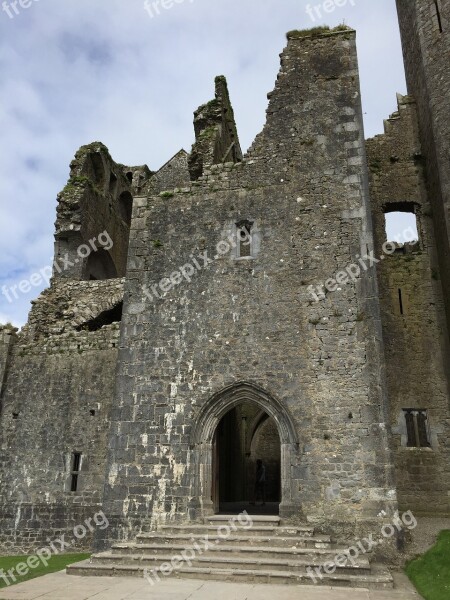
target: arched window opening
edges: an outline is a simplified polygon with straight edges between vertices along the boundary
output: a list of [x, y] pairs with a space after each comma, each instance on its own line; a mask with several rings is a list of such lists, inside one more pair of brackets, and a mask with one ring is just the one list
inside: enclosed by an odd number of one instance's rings
[[87, 259], [85, 270], [85, 280], [103, 280], [118, 278], [117, 270], [111, 257], [108, 251], [101, 249], [91, 253]]
[[90, 156], [91, 160], [91, 164], [93, 179], [96, 186], [102, 193], [105, 191], [105, 176], [105, 169], [102, 157], [100, 153], [92, 153]]
[[119, 198], [119, 212], [120, 216], [125, 223], [129, 226], [131, 225], [132, 212], [133, 200], [131, 193], [127, 192], [123, 192]]
[[115, 196], [115, 195], [117, 191], [118, 179], [116, 175], [112, 172], [111, 171], [110, 178], [109, 187], [109, 191], [111, 195]]

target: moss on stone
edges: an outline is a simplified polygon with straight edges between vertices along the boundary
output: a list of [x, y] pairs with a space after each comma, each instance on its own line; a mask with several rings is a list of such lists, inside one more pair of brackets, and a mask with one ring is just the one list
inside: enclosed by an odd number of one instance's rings
[[73, 176], [69, 178], [68, 182], [64, 188], [63, 187], [62, 193], [68, 193], [80, 190], [85, 188], [88, 186], [92, 188], [94, 187], [93, 184], [89, 178], [85, 176]]
[[214, 137], [217, 131], [217, 130], [216, 126], [210, 126], [201, 131], [199, 135], [199, 139], [206, 139]]
[[107, 147], [101, 142], [96, 141], [86, 145], [80, 147], [76, 153], [74, 158], [70, 164], [72, 172], [82, 167], [85, 161], [87, 155], [94, 153], [101, 153], [105, 154], [108, 159], [113, 162], [112, 158]]
[[76, 155], [82, 155], [84, 156], [92, 152], [104, 152], [108, 156], [110, 156], [109, 150], [107, 146], [101, 142], [97, 141], [80, 147]]
[[370, 163], [369, 167], [371, 172], [375, 173], [381, 171], [382, 169], [382, 165], [381, 161], [377, 159], [373, 159]]

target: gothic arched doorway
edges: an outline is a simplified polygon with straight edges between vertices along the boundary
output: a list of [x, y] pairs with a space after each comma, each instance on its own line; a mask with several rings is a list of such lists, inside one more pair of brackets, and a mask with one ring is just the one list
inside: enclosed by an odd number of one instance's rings
[[253, 402], [244, 401], [238, 405], [230, 409], [222, 418], [217, 426], [213, 440], [213, 452], [212, 475], [213, 479], [212, 500], [216, 511], [223, 513], [235, 513], [244, 510], [265, 514], [278, 514], [279, 505], [281, 498], [281, 473], [280, 469], [281, 453], [281, 444], [275, 420]]
[[[271, 507], [279, 505], [279, 514], [285, 517], [299, 511], [299, 503], [292, 477], [292, 466], [296, 461], [298, 442], [292, 417], [284, 405], [257, 385], [245, 381], [230, 386], [212, 396], [200, 411], [193, 433], [192, 442], [193, 455], [197, 466], [194, 492], [201, 515], [206, 516], [219, 512], [221, 504], [225, 505], [229, 502], [239, 504], [251, 502], [253, 493], [257, 458], [267, 462], [266, 505], [270, 497]], [[238, 447], [231, 450], [231, 455], [227, 455], [239, 436]], [[220, 466], [221, 458], [225, 465]]]

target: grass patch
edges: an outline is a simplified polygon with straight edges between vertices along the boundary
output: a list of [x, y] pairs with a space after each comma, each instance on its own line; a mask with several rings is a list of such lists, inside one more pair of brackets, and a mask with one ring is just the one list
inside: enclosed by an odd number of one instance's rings
[[406, 573], [421, 595], [427, 600], [448, 600], [450, 597], [450, 530], [445, 530], [440, 532], [436, 544], [422, 556], [411, 561], [407, 564], [405, 569]]
[[[85, 553], [69, 554], [54, 555], [50, 559], [46, 567], [40, 562], [36, 568], [27, 570], [30, 571], [25, 575], [19, 576], [16, 571], [17, 566], [21, 563], [26, 563], [28, 556], [10, 556], [4, 557], [0, 556], [0, 571], [4, 572], [9, 581], [12, 581], [11, 585], [15, 585], [37, 577], [63, 570], [67, 565], [85, 560], [90, 557], [90, 554]], [[0, 589], [10, 587], [4, 579], [0, 577]], [[8, 576], [8, 572], [14, 568], [15, 583], [12, 577]], [[26, 571], [24, 566], [23, 571]]]
[[295, 30], [289, 31], [286, 35], [288, 40], [291, 39], [297, 39], [309, 37], [319, 37], [323, 35], [335, 33], [340, 32], [352, 31], [351, 28], [343, 24], [341, 24], [334, 28], [333, 29], [326, 25], [316, 27], [302, 30]]
[[93, 187], [93, 185], [91, 181], [88, 177], [84, 176], [72, 176], [69, 180], [63, 190], [63, 193], [74, 191], [78, 189], [83, 189], [88, 186]]

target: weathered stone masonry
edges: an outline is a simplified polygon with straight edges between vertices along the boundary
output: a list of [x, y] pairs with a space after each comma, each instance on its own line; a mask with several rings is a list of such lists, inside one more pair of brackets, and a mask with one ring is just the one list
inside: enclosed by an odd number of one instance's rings
[[[405, 510], [413, 509], [417, 513], [447, 513], [449, 508], [447, 491], [450, 487], [450, 472], [448, 402], [448, 372], [449, 358], [447, 348], [448, 335], [439, 263], [437, 257], [431, 206], [428, 197], [425, 176], [424, 157], [419, 139], [416, 104], [412, 98], [399, 96], [399, 110], [385, 123], [385, 134], [368, 141], [367, 146], [374, 225], [376, 256], [383, 256], [382, 245], [386, 240], [384, 217], [391, 210], [415, 212], [420, 240], [415, 244], [400, 244], [394, 254], [385, 256], [378, 268], [390, 412], [390, 424], [395, 450], [396, 479], [400, 507]], [[430, 447], [407, 447], [407, 436], [404, 407], [428, 410]]]
[[[113, 413], [104, 509], [116, 523], [107, 535], [133, 535], [148, 521], [152, 526], [167, 519], [199, 518], [210, 509], [203, 460], [208, 464], [207, 448], [198, 448], [193, 433], [199, 414], [213, 395], [226, 388], [246, 381], [276, 398], [295, 423], [295, 442], [284, 457], [289, 485], [283, 492], [280, 514], [329, 522], [375, 518], [380, 511], [396, 505], [385, 424], [386, 396], [379, 366], [381, 336], [374, 269], [370, 269], [362, 280], [316, 306], [307, 290], [309, 283], [322, 282], [371, 243], [368, 191], [354, 33], [347, 31], [316, 38], [289, 38], [275, 92], [271, 96], [266, 127], [243, 162], [214, 165], [184, 190], [147, 198], [135, 198], [119, 366], [117, 405]], [[163, 297], [150, 301], [144, 291], [205, 250], [213, 262]], [[256, 245], [254, 259], [238, 259], [233, 252], [214, 260], [216, 243], [236, 237], [236, 224], [243, 218], [252, 222]]]
[[[236, 448], [223, 462], [247, 453], [248, 467], [227, 465], [229, 492], [221, 500], [237, 499], [242, 488], [249, 497], [255, 458], [267, 450], [271, 500], [280, 500], [280, 515], [287, 521], [308, 521], [324, 531], [351, 537], [375, 530], [398, 509], [435, 514], [449, 513], [449, 424], [447, 299], [448, 285], [445, 191], [445, 137], [432, 133], [443, 126], [447, 105], [437, 97], [437, 74], [427, 60], [441, 39], [427, 20], [428, 0], [406, 3], [398, 2], [411, 96], [398, 98], [398, 112], [385, 122], [385, 133], [365, 143], [354, 30], [345, 27], [315, 32], [290, 32], [274, 90], [270, 93], [266, 125], [243, 156], [225, 78], [215, 78], [215, 99], [199, 107], [194, 116], [195, 142], [189, 154], [182, 149], [156, 172], [145, 166], [118, 165], [99, 141], [79, 149], [72, 164], [69, 182], [59, 196], [55, 238], [55, 265], [50, 287], [34, 302], [27, 324], [19, 333], [9, 326], [0, 327], [0, 552], [27, 552], [105, 510], [111, 527], [76, 543], [80, 547], [105, 548], [117, 539], [129, 539], [169, 521], [197, 521], [219, 509], [215, 492], [218, 426], [228, 414], [228, 430], [245, 417], [253, 438], [235, 440]], [[381, 257], [386, 213], [394, 209], [415, 212], [420, 236], [418, 243], [399, 246], [393, 254], [361, 270], [361, 276], [339, 284], [316, 302], [312, 291], [369, 253]], [[411, 426], [404, 409], [426, 410], [427, 445], [407, 447]], [[440, 1], [440, 27], [450, 22], [448, 1]], [[241, 232], [247, 232], [250, 245], [241, 245]], [[443, 67], [441, 86], [450, 84]]]
[[450, 320], [450, 250], [449, 246], [450, 232], [450, 171], [449, 167], [450, 145], [450, 63], [448, 59], [450, 52], [450, 0], [397, 0], [397, 5], [403, 49], [408, 91], [416, 100], [418, 113], [420, 138], [425, 159], [427, 163], [427, 184], [436, 238], [439, 249], [438, 255], [444, 292], [448, 324]]

